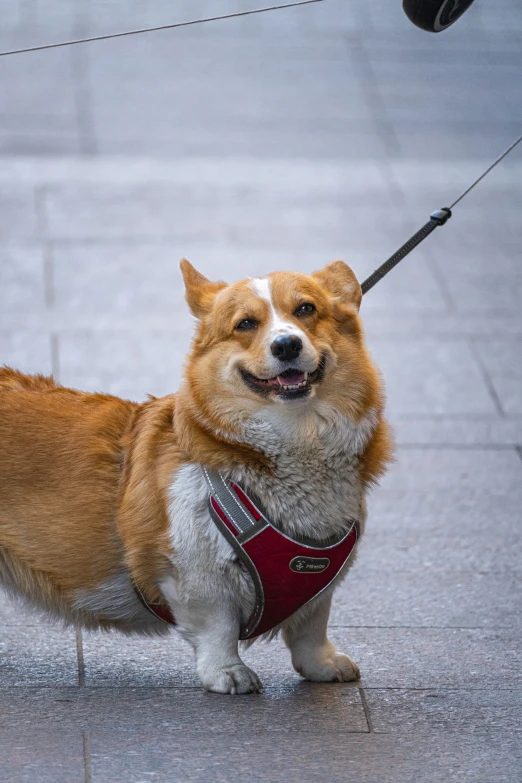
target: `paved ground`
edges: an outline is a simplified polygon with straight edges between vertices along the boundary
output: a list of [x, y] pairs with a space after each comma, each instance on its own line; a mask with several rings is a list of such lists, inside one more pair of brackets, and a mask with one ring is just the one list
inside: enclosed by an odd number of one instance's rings
[[[0, 59], [0, 360], [28, 371], [53, 372], [62, 383], [142, 398], [176, 389], [191, 328], [176, 262], [184, 254], [209, 275], [230, 279], [280, 268], [311, 270], [341, 255], [364, 277], [425, 222], [430, 211], [448, 203], [522, 130], [522, 9], [518, 0], [479, 0], [456, 26], [438, 37], [409, 26], [397, 0], [357, 3], [328, 0], [315, 6], [164, 33]], [[356, 567], [337, 598], [331, 636], [362, 665], [361, 686], [312, 686], [300, 683], [278, 643], [248, 652], [267, 686], [265, 696], [233, 699], [202, 694], [195, 680], [190, 653], [176, 638], [152, 641], [62, 631], [2, 599], [0, 610], [0, 750], [2, 783], [229, 781], [241, 776], [261, 783], [321, 781], [514, 783], [522, 778], [521, 724], [522, 366], [521, 147], [455, 210], [455, 217], [363, 301], [369, 345], [384, 374], [399, 445], [397, 462], [372, 499], [368, 532]], [[56, 0], [0, 0], [1, 49], [74, 36], [168, 22], [259, 5], [251, 0], [115, 2]]]

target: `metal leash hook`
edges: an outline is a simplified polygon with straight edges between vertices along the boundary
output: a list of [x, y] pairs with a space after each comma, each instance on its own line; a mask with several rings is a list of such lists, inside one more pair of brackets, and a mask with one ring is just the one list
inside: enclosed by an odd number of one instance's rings
[[522, 141], [522, 135], [521, 135], [454, 201], [450, 207], [446, 207], [435, 211], [430, 215], [430, 220], [415, 234], [394, 254], [371, 274], [361, 285], [363, 295], [367, 292], [400, 262], [407, 255], [439, 226], [443, 226], [452, 217], [452, 209], [505, 157]]

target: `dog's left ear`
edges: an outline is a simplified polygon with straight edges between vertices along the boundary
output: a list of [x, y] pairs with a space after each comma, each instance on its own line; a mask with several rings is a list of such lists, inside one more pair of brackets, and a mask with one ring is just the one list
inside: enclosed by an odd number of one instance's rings
[[228, 286], [225, 282], [212, 282], [194, 268], [187, 259], [183, 258], [180, 262], [180, 267], [184, 280], [186, 291], [186, 300], [192, 313], [196, 318], [201, 319], [211, 310], [215, 297], [219, 291]]
[[362, 292], [361, 287], [354, 273], [348, 265], [341, 260], [335, 260], [321, 270], [313, 273], [312, 276], [314, 278], [330, 292], [334, 299], [338, 300], [340, 304], [349, 305], [355, 307], [358, 311], [362, 298]]

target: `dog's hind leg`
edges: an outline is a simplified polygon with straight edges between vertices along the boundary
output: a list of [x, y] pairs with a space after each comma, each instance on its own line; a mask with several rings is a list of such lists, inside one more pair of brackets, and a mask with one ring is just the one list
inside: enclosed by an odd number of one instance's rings
[[296, 671], [307, 680], [319, 682], [329, 682], [334, 681], [345, 682], [359, 679], [360, 674], [358, 666], [346, 655], [339, 653], [327, 635], [327, 627], [330, 610], [332, 595], [331, 591], [316, 598], [292, 616], [283, 626], [283, 638], [290, 651], [293, 665]]

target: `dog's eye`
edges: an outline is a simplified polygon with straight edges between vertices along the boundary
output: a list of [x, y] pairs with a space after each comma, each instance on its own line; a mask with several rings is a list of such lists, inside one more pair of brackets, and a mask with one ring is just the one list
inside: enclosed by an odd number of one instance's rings
[[297, 316], [304, 316], [309, 315], [316, 311], [315, 304], [308, 302], [302, 304], [296, 309], [295, 314]]
[[255, 319], [247, 318], [238, 322], [235, 327], [235, 330], [240, 331], [244, 331], [256, 329], [258, 325], [258, 323]]

